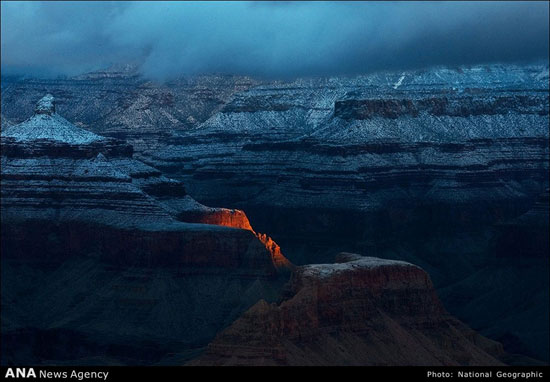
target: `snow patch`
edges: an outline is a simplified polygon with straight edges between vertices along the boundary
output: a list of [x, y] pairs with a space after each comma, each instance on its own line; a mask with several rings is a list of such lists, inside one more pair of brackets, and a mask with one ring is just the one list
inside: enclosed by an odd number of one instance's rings
[[336, 274], [357, 269], [372, 269], [384, 266], [411, 267], [420, 268], [416, 265], [402, 261], [384, 259], [373, 257], [362, 257], [359, 259], [344, 263], [324, 264], [315, 264], [305, 265], [301, 267], [304, 276], [308, 277], [323, 278], [330, 277]]
[[402, 83], [405, 77], [404, 73], [399, 79], [393, 86], [394, 89], [397, 89]]

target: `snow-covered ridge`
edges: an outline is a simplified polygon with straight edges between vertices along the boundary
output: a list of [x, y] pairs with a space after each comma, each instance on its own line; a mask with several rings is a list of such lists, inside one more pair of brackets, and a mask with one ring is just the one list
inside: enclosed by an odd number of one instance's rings
[[[210, 135], [214, 133], [260, 135], [262, 141], [268, 133], [270, 140], [288, 140], [311, 137], [325, 141], [334, 140], [339, 144], [349, 140], [362, 142], [371, 139], [386, 138], [421, 141], [452, 141], [479, 138], [503, 137], [531, 135], [531, 130], [523, 127], [527, 125], [537, 129], [536, 135], [547, 136], [547, 123], [538, 123], [534, 120], [546, 118], [548, 107], [548, 82], [545, 78], [548, 68], [546, 64], [519, 65], [495, 65], [452, 68], [438, 68], [400, 72], [383, 72], [353, 77], [304, 78], [291, 82], [278, 82], [260, 85], [236, 94], [224, 108], [191, 133], [195, 136]], [[376, 111], [368, 121], [340, 120], [335, 112], [335, 106], [341, 106], [346, 103], [371, 103]], [[401, 103], [408, 105], [416, 111], [397, 120]], [[420, 120], [409, 118], [416, 116], [417, 105], [430, 105], [427, 111], [422, 113]], [[518, 119], [533, 120], [527, 123], [505, 123], [508, 117]], [[388, 113], [392, 118], [375, 118]]]

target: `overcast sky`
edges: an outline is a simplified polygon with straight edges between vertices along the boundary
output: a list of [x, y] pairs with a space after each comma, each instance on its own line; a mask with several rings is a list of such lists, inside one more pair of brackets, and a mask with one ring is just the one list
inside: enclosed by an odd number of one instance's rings
[[272, 77], [354, 74], [386, 69], [402, 69], [434, 66], [502, 62], [528, 61], [548, 58], [549, 9], [547, 1], [539, 2], [420, 2], [314, 2], [267, 3], [263, 2], [43, 2], [1, 2], [1, 65], [3, 74], [27, 74], [39, 76], [74, 75], [120, 63], [138, 63], [143, 74], [154, 79], [168, 79], [179, 75], [205, 73], [230, 73]]

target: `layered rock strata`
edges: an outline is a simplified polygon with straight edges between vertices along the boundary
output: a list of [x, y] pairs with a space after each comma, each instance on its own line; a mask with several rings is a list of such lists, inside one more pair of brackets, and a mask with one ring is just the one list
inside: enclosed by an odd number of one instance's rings
[[[207, 203], [231, 202], [236, 206], [268, 210], [290, 208], [359, 211], [366, 212], [383, 210], [388, 206], [425, 205], [458, 205], [476, 210], [480, 202], [489, 206], [510, 201], [527, 206], [544, 188], [548, 166], [548, 66], [534, 65], [525, 67], [494, 65], [451, 70], [447, 69], [398, 73], [384, 73], [352, 78], [327, 78], [261, 85], [239, 93], [216, 114], [194, 131], [179, 132], [164, 149], [142, 153], [149, 162], [189, 184], [189, 190]], [[497, 212], [488, 211], [484, 221], [494, 220]], [[474, 211], [469, 220], [480, 220]]]

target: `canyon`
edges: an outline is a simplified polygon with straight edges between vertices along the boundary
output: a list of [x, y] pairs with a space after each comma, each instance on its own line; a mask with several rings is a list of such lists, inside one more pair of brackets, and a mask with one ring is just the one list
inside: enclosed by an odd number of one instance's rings
[[[226, 349], [257, 314], [269, 322], [294, 300], [280, 295], [286, 280], [308, 264], [331, 263], [335, 253], [345, 251], [415, 264], [429, 274], [444, 309], [433, 319], [441, 324], [453, 315], [483, 335], [503, 344], [505, 353], [521, 355], [548, 362], [548, 125], [548, 64], [521, 65], [491, 65], [375, 73], [350, 77], [301, 78], [287, 81], [270, 81], [240, 76], [213, 76], [185, 77], [160, 84], [142, 78], [135, 67], [119, 67], [65, 79], [2, 78], [2, 217], [23, 223], [39, 217], [39, 223], [2, 225], [3, 254], [22, 248], [37, 261], [46, 245], [55, 261], [74, 262], [67, 254], [76, 252], [105, 257], [100, 263], [115, 267], [134, 262], [147, 276], [123, 272], [141, 288], [153, 288], [151, 271], [142, 269], [153, 261], [159, 279], [180, 280], [164, 268], [178, 266], [179, 272], [202, 274], [207, 268], [208, 278], [237, 274], [241, 286], [228, 288], [220, 281], [208, 301], [214, 301], [217, 292], [250, 298], [221, 308], [196, 346], [177, 347], [177, 363], [186, 363], [217, 333], [230, 333], [212, 342], [201, 361], [224, 362]], [[57, 112], [81, 130], [74, 142], [45, 142], [35, 135], [31, 146], [8, 133], [33, 113], [36, 101], [49, 92], [55, 97]], [[14, 275], [23, 272], [46, 285], [53, 281], [10, 260], [3, 283], [14, 299], [29, 288]], [[286, 363], [305, 362], [302, 353], [292, 351], [293, 335], [269, 338], [288, 355]], [[45, 220], [70, 221], [76, 217], [101, 228], [88, 239], [89, 229], [63, 223], [55, 224], [55, 235], [43, 230]], [[345, 335], [366, 354], [370, 342], [353, 331]], [[185, 301], [197, 301], [203, 293], [188, 284], [180, 288], [196, 290]], [[484, 354], [480, 362], [498, 362], [499, 357], [475, 348]], [[35, 242], [9, 240], [29, 235], [41, 235]], [[79, 293], [83, 293], [92, 281], [84, 276]], [[158, 312], [170, 309], [166, 304], [152, 304]], [[180, 290], [179, 281], [170, 281], [170, 291]], [[381, 360], [358, 358], [352, 361], [377, 363]], [[71, 263], [76, 275], [85, 265]], [[97, 270], [93, 283], [107, 276]], [[333, 342], [331, 333], [319, 337]], [[55, 302], [47, 298], [43, 310]], [[452, 356], [444, 362], [458, 362]]]

